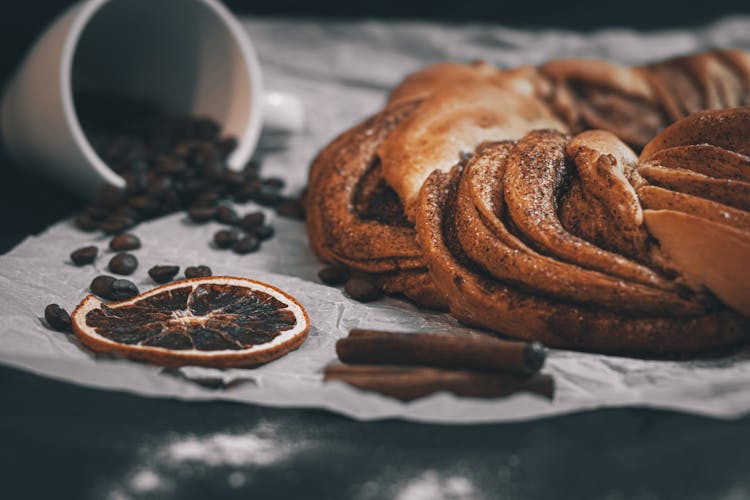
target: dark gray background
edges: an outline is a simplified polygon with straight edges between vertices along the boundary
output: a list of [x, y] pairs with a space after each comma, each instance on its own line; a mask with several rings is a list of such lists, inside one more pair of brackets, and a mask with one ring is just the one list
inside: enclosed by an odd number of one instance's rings
[[[321, 411], [280, 410], [225, 403], [189, 403], [145, 398], [78, 387], [0, 367], [0, 498], [27, 498], [249, 498], [251, 494], [271, 498], [393, 498], [417, 493], [407, 487], [423, 477], [437, 478], [444, 487], [452, 477], [464, 477], [471, 486], [464, 496], [479, 498], [736, 499], [750, 498], [750, 419], [727, 422], [646, 409], [605, 410], [527, 423], [460, 427], [415, 424], [397, 421], [361, 423]], [[414, 4], [393, 1], [365, 2], [275, 0], [271, 3], [233, 1], [227, 2], [239, 13], [291, 16], [421, 18], [454, 21], [491, 21], [524, 26], [551, 26], [583, 30], [607, 26], [625, 26], [645, 29], [702, 24], [732, 12], [750, 12], [748, 2], [714, 1], [708, 3], [658, 2], [482, 2], [471, 0]], [[179, 467], [155, 464], [157, 447], [166, 440], [190, 437], [209, 438], [217, 433], [240, 434], [251, 431], [263, 423], [272, 422], [289, 440], [310, 443], [306, 450], [272, 465], [183, 464]], [[0, 253], [78, 208], [80, 202], [49, 187], [17, 176], [0, 154], [0, 229]], [[4, 80], [38, 32], [68, 1], [40, 1], [18, 4], [1, 19], [0, 80]], [[157, 469], [170, 488], [147, 493], [131, 491], [129, 481], [144, 461]], [[233, 487], [228, 478], [238, 472], [249, 478], [242, 487]], [[446, 498], [461, 498], [460, 493], [447, 487], [441, 492]]]

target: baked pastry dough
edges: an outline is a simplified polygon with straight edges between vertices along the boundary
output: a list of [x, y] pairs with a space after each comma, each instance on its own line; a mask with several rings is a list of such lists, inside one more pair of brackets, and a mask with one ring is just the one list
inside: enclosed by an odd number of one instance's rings
[[[485, 63], [436, 65], [407, 77], [392, 93], [383, 111], [337, 138], [318, 155], [311, 169], [308, 199], [308, 229], [312, 246], [321, 259], [342, 264], [379, 281], [387, 293], [403, 294], [428, 307], [446, 307], [461, 321], [516, 337], [541, 340], [552, 346], [626, 353], [695, 353], [724, 348], [745, 340], [750, 333], [750, 275], [750, 108], [736, 107], [750, 104], [750, 57], [740, 50], [718, 50], [638, 67], [628, 67], [605, 61], [571, 59], [501, 71]], [[715, 107], [725, 111], [694, 112]]]

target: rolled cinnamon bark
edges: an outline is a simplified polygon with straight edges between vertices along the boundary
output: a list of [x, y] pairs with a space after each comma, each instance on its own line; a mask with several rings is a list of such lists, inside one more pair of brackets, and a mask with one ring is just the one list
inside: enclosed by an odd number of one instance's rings
[[485, 371], [499, 371], [520, 374], [533, 374], [540, 370], [545, 360], [545, 350], [543, 345], [537, 342], [521, 342], [507, 341], [488, 336], [476, 337], [429, 333], [401, 333], [381, 331], [353, 329], [348, 338], [339, 340], [336, 345], [336, 350], [340, 360], [345, 363], [360, 364], [378, 364], [424, 366]]
[[405, 401], [409, 401], [423, 397], [436, 392], [445, 391], [464, 397], [487, 398], [501, 397], [520, 392], [535, 393], [552, 400], [554, 396], [554, 379], [548, 375], [538, 374], [531, 376], [503, 373], [482, 373], [466, 371], [408, 367], [391, 367], [360, 365], [332, 365], [326, 367], [324, 381], [341, 381], [363, 390], [375, 392]]

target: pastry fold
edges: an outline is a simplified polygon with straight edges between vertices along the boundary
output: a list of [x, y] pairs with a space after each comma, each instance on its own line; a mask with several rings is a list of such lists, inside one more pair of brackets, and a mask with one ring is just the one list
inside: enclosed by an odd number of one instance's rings
[[[571, 138], [555, 131], [534, 131], [516, 142], [484, 143], [465, 165], [456, 165], [449, 173], [434, 171], [421, 190], [416, 218], [418, 239], [435, 284], [447, 295], [450, 312], [463, 322], [518, 338], [539, 340], [555, 347], [634, 354], [689, 354], [722, 349], [748, 339], [748, 320], [714, 300], [712, 296], [620, 255], [615, 266], [600, 265], [611, 253], [567, 231], [556, 215], [567, 194], [564, 187], [578, 173], [580, 164], [592, 159], [568, 153], [586, 147], [604, 157], [619, 146], [581, 137]], [[519, 172], [555, 172], [544, 180], [537, 174], [519, 177]], [[631, 223], [644, 220], [636, 213]], [[615, 168], [610, 160], [607, 168]]]

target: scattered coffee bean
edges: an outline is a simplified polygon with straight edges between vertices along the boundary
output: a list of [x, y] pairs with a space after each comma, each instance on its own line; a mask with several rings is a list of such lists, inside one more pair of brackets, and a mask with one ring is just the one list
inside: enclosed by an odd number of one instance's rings
[[111, 290], [111, 299], [116, 300], [123, 300], [131, 298], [139, 294], [139, 291], [136, 285], [131, 281], [124, 279], [115, 279], [112, 283], [110, 288]]
[[90, 232], [99, 229], [99, 222], [93, 219], [90, 215], [86, 214], [81, 214], [76, 216], [73, 222], [75, 226], [79, 229], [83, 231]]
[[221, 182], [229, 188], [236, 188], [241, 187], [245, 184], [246, 180], [244, 173], [230, 170], [228, 170], [221, 174]]
[[109, 298], [111, 294], [111, 288], [112, 284], [115, 280], [113, 276], [101, 275], [94, 278], [91, 283], [89, 287], [91, 292], [101, 297], [105, 298]]
[[139, 238], [135, 235], [131, 233], [123, 233], [112, 238], [109, 243], [109, 248], [114, 251], [120, 252], [138, 249], [141, 247], [141, 242]]
[[106, 207], [115, 207], [122, 201], [124, 193], [118, 188], [114, 186], [106, 184], [100, 191], [99, 196], [99, 205]]
[[360, 302], [370, 302], [378, 299], [382, 297], [383, 293], [380, 287], [369, 281], [361, 278], [352, 278], [347, 281], [345, 285], [345, 290], [350, 297]]
[[259, 204], [265, 206], [272, 207], [278, 205], [284, 201], [284, 197], [280, 192], [279, 188], [271, 185], [262, 185], [252, 194], [251, 198]]
[[217, 209], [212, 206], [192, 206], [188, 211], [188, 215], [191, 221], [198, 223], [205, 223], [215, 219], [217, 216]]
[[265, 216], [263, 212], [254, 212], [246, 215], [242, 218], [238, 224], [239, 227], [246, 231], [253, 231], [257, 228], [263, 225], [265, 220]]
[[341, 266], [329, 266], [324, 268], [319, 271], [318, 276], [323, 283], [334, 286], [342, 285], [350, 278], [348, 270]]
[[110, 213], [106, 208], [94, 205], [92, 205], [86, 208], [86, 214], [92, 219], [96, 221], [100, 221], [106, 218]]
[[253, 179], [246, 183], [245, 185], [238, 188], [234, 191], [234, 199], [239, 202], [246, 202], [253, 198], [256, 192], [260, 189], [261, 185], [257, 179]]
[[185, 277], [190, 279], [191, 278], [207, 277], [212, 276], [212, 271], [210, 267], [203, 265], [197, 266], [191, 266], [185, 269]]
[[231, 136], [218, 140], [217, 147], [223, 158], [228, 157], [231, 152], [235, 149], [238, 143], [236, 137]]
[[160, 206], [159, 201], [147, 195], [144, 195], [129, 199], [128, 202], [129, 206], [135, 210], [140, 216], [149, 216], [158, 213]]
[[151, 278], [157, 283], [161, 284], [166, 283], [170, 281], [176, 276], [179, 271], [179, 266], [161, 265], [162, 266], [157, 265], [149, 269], [148, 273]]
[[272, 187], [277, 189], [281, 189], [285, 186], [285, 182], [282, 178], [276, 177], [271, 177], [264, 179], [262, 182], [263, 185]]
[[133, 254], [127, 253], [120, 253], [112, 257], [112, 258], [109, 262], [108, 269], [115, 274], [124, 275], [130, 275], [135, 271], [138, 265], [138, 260]]
[[124, 216], [113, 215], [104, 220], [99, 227], [106, 234], [113, 235], [124, 231], [134, 226], [136, 222], [132, 219]]
[[259, 227], [254, 230], [255, 236], [262, 240], [266, 240], [272, 238], [275, 233], [274, 227], [266, 224]]
[[71, 319], [67, 311], [59, 306], [58, 304], [49, 304], [44, 311], [44, 315], [45, 319], [50, 326], [56, 330], [63, 332], [69, 332], [71, 329]]
[[208, 190], [210, 191], [205, 191], [196, 196], [193, 202], [194, 206], [214, 206], [220, 201], [222, 197], [221, 193], [217, 190]]
[[232, 247], [239, 239], [239, 232], [232, 230], [220, 230], [214, 234], [214, 238], [213, 238], [215, 245], [219, 248], [224, 249]]
[[159, 209], [162, 214], [167, 214], [172, 213], [181, 209], [182, 205], [179, 195], [175, 192], [170, 191], [166, 193], [163, 198]]
[[250, 253], [257, 251], [260, 247], [260, 242], [258, 238], [252, 235], [246, 235], [234, 244], [233, 251], [238, 254], [242, 255]]
[[98, 248], [95, 246], [88, 246], [77, 249], [69, 255], [71, 259], [75, 265], [80, 266], [93, 263], [98, 253]]
[[133, 226], [139, 219], [140, 221], [140, 216], [139, 212], [129, 205], [125, 204], [119, 206], [114, 210], [113, 215], [123, 220], [128, 220], [132, 221]]
[[160, 155], [156, 161], [156, 170], [160, 173], [174, 176], [185, 173], [187, 171], [188, 167], [186, 163], [180, 159], [172, 156]]
[[297, 220], [305, 220], [305, 209], [301, 202], [297, 199], [292, 199], [284, 202], [276, 208], [276, 212], [281, 216]]
[[239, 221], [239, 217], [235, 210], [228, 206], [221, 206], [217, 208], [216, 215], [216, 220], [222, 224], [231, 225], [236, 225]]

